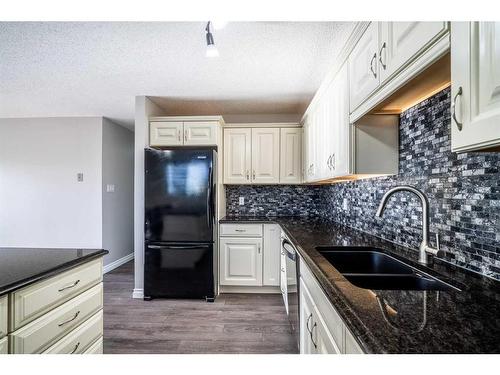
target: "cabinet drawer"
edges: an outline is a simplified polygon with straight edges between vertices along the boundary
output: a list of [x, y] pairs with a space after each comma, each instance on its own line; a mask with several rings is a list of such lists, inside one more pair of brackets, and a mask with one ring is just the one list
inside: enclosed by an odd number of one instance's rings
[[1, 338], [7, 335], [7, 309], [8, 305], [7, 300], [7, 295], [0, 297], [0, 338]]
[[8, 354], [8, 337], [4, 337], [3, 339], [0, 339], [0, 355], [3, 354]]
[[13, 353], [27, 354], [30, 353], [40, 353], [95, 313], [102, 309], [103, 303], [103, 291], [102, 282], [78, 296], [16, 331], [10, 335]]
[[221, 224], [220, 229], [220, 236], [231, 236], [252, 237], [262, 237], [263, 231], [262, 224]]
[[21, 289], [11, 294], [10, 305], [10, 325], [9, 327], [11, 332], [34, 320], [49, 311], [67, 301], [94, 285], [102, 281], [102, 258], [100, 258], [65, 272], [61, 274]]
[[101, 337], [84, 352], [83, 354], [103, 354], [103, 338]]
[[103, 336], [103, 312], [101, 310], [68, 334], [44, 352], [46, 354], [80, 354], [85, 352], [97, 340]]

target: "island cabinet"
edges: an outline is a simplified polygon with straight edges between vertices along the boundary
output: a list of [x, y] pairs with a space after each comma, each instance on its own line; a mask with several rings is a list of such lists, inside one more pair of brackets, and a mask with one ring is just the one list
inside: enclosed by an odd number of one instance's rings
[[[280, 227], [275, 224], [264, 224], [226, 223], [220, 225], [219, 264], [219, 282], [225, 292], [233, 290], [237, 292], [243, 290], [250, 291], [262, 291], [265, 286], [278, 293], [280, 280]], [[230, 289], [237, 286], [238, 289]]]
[[103, 307], [102, 258], [97, 258], [56, 275], [11, 292], [8, 297], [8, 317], [5, 316], [5, 306], [7, 298], [0, 299], [0, 332], [6, 331], [8, 336], [0, 340], [0, 352], [5, 352], [7, 339], [9, 343], [8, 352], [15, 354], [46, 353], [76, 354], [85, 353], [92, 349], [91, 353], [102, 353], [103, 317], [102, 311]]
[[451, 142], [452, 150], [459, 152], [482, 150], [499, 150], [500, 146], [500, 22], [453, 22], [451, 27], [451, 73], [452, 77], [451, 100]]
[[300, 307], [299, 317], [300, 321], [300, 350], [301, 354], [359, 354], [363, 353], [361, 348], [345, 324], [333, 305], [330, 302], [305, 262], [300, 258], [300, 285], [299, 289], [300, 299], [299, 305]]

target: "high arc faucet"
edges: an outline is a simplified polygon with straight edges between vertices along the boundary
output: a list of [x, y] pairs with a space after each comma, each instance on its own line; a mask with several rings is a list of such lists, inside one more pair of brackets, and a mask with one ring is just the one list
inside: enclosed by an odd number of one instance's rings
[[376, 213], [376, 217], [382, 217], [384, 210], [389, 199], [394, 193], [407, 191], [415, 194], [420, 199], [422, 208], [422, 241], [419, 248], [419, 263], [427, 265], [430, 263], [429, 254], [435, 256], [443, 254], [440, 249], [438, 233], [436, 236], [436, 248], [429, 247], [429, 203], [426, 195], [418, 189], [407, 185], [403, 185], [401, 186], [397, 186], [387, 191], [382, 198]]

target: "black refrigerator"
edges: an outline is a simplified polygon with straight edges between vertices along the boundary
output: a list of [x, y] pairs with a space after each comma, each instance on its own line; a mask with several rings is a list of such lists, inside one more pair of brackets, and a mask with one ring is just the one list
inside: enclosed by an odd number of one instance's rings
[[145, 250], [144, 273], [144, 300], [158, 297], [169, 298], [202, 298], [212, 302], [215, 296], [214, 271], [214, 250], [216, 206], [216, 185], [214, 177], [216, 173], [217, 155], [215, 148], [184, 148], [158, 149], [145, 149]]

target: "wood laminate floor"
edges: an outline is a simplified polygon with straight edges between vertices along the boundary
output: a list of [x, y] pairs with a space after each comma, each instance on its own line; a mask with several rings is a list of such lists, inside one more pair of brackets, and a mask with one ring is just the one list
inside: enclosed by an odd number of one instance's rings
[[104, 275], [104, 353], [138, 354], [159, 353], [169, 354], [180, 353], [274, 353], [278, 354], [297, 353], [297, 346], [292, 335], [281, 296], [277, 294], [224, 294], [219, 296], [214, 303], [190, 300], [158, 300], [146, 301], [131, 298], [133, 287], [133, 261], [132, 261]]

